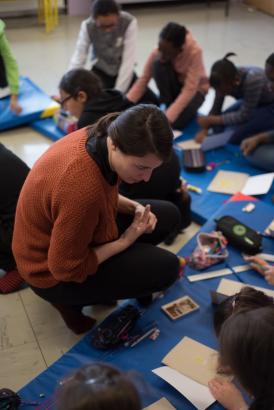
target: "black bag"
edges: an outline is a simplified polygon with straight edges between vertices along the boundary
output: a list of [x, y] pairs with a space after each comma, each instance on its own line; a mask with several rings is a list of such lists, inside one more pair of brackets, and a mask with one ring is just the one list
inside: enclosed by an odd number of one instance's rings
[[94, 347], [98, 349], [105, 350], [110, 349], [124, 342], [128, 339], [128, 335], [130, 331], [134, 326], [137, 320], [140, 316], [140, 312], [137, 308], [132, 305], [128, 305], [116, 311], [107, 318], [95, 329], [94, 334], [92, 338], [91, 343]]
[[229, 244], [233, 245], [234, 247], [247, 254], [253, 255], [262, 251], [262, 239], [260, 235], [254, 230], [241, 222], [235, 218], [231, 216], [224, 216], [217, 220], [216, 219], [217, 226], [217, 230], [220, 230], [228, 240]]
[[21, 403], [21, 399], [18, 394], [7, 388], [4, 388], [0, 389], [0, 409], [7, 410], [17, 410], [19, 407]]
[[201, 149], [188, 149], [183, 151], [183, 165], [186, 170], [190, 172], [201, 172], [205, 171], [206, 167], [206, 163], [204, 153]]

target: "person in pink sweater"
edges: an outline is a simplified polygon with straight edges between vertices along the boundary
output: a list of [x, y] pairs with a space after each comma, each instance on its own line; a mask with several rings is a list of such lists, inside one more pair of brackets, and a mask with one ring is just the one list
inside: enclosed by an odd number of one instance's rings
[[148, 58], [141, 76], [133, 85], [127, 94], [127, 98], [134, 103], [137, 103], [142, 97], [151, 78], [155, 80], [159, 93], [160, 102], [166, 106], [165, 112], [167, 117], [173, 128], [184, 128], [195, 116], [197, 111], [204, 101], [209, 85], [203, 61], [202, 50], [190, 32], [183, 26], [173, 22], [170, 22], [160, 31], [158, 47], [153, 50]]

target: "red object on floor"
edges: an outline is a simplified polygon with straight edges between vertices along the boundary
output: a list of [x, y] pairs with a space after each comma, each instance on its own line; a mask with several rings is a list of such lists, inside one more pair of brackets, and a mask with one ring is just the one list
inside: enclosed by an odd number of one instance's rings
[[20, 289], [24, 282], [23, 278], [20, 275], [17, 270], [12, 270], [14, 271], [7, 272], [5, 276], [1, 278], [0, 279], [0, 293], [2, 293], [6, 294], [14, 292]]
[[246, 201], [257, 201], [258, 199], [254, 197], [250, 196], [248, 196], [239, 192], [237, 193], [235, 193], [232, 197], [231, 196], [227, 202]]

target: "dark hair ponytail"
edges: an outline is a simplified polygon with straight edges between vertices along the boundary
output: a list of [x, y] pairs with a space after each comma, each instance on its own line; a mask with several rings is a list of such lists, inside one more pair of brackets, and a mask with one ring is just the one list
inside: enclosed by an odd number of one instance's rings
[[114, 112], [116, 113], [111, 113], [106, 115], [102, 117], [94, 124], [88, 127], [88, 138], [92, 137], [99, 138], [106, 136], [108, 132], [109, 127], [111, 124], [120, 114], [119, 112]]
[[88, 138], [93, 137], [99, 138], [108, 135], [116, 146], [126, 155], [142, 157], [148, 154], [154, 154], [163, 161], [167, 161], [170, 157], [172, 151], [173, 133], [165, 114], [156, 106], [149, 104], [139, 104], [121, 113], [115, 113], [109, 114], [103, 117], [96, 123], [92, 126], [88, 128]]
[[177, 23], [173, 22], [169, 22], [164, 26], [159, 35], [159, 39], [164, 40], [169, 42], [176, 48], [181, 48], [182, 46], [185, 42], [186, 35], [187, 33], [187, 29], [183, 26]]
[[236, 78], [238, 72], [237, 67], [228, 59], [231, 57], [236, 56], [236, 54], [232, 52], [228, 52], [223, 58], [223, 59], [216, 61], [213, 65], [211, 69], [210, 80], [210, 84], [213, 88], [217, 88], [221, 86], [223, 84], [232, 84]]

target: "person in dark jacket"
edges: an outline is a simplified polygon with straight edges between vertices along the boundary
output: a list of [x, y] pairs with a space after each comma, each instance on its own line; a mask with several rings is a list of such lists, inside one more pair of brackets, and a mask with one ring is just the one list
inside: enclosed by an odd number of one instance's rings
[[120, 91], [111, 89], [103, 89], [101, 81], [95, 74], [85, 69], [72, 69], [64, 75], [61, 80], [59, 86], [61, 100], [60, 101], [62, 108], [78, 119], [78, 128], [82, 128], [88, 125], [94, 124], [99, 119], [107, 113], [124, 111], [125, 110], [133, 105]]
[[[60, 101], [62, 108], [78, 118], [78, 128], [94, 124], [97, 120], [108, 113], [124, 111], [133, 105], [122, 93], [117, 90], [103, 89], [100, 79], [93, 73], [84, 69], [76, 69], [68, 72], [62, 77], [59, 86], [61, 100]], [[120, 193], [132, 199], [136, 199], [140, 198], [151, 199], [167, 200], [174, 203], [179, 209], [182, 217], [179, 229], [172, 233], [166, 242], [171, 244], [179, 231], [186, 228], [191, 222], [190, 205], [191, 199], [183, 185], [180, 178], [180, 167], [178, 158], [174, 151], [173, 151], [170, 161], [165, 163], [156, 170], [149, 181], [133, 184], [129, 184], [122, 182], [119, 189]]]
[[29, 172], [28, 166], [19, 158], [2, 144], [0, 144], [0, 189], [1, 193], [0, 200], [0, 268], [6, 271], [14, 269], [16, 265], [12, 254], [11, 245], [16, 207], [19, 195], [22, 187]]

